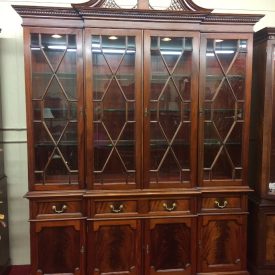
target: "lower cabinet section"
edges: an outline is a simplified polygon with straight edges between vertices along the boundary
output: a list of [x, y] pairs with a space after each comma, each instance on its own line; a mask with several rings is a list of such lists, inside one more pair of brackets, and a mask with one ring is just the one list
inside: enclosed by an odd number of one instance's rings
[[80, 220], [70, 220], [68, 221], [40, 221], [31, 223], [31, 227], [32, 235], [31, 233], [32, 245], [32, 274], [73, 274], [80, 275], [84, 274], [85, 244], [85, 239], [84, 222]]
[[202, 211], [196, 212], [196, 198], [190, 198], [184, 209], [180, 203], [185, 198], [179, 198], [174, 202], [167, 198], [158, 197], [154, 198], [154, 205], [162, 205], [159, 211], [151, 211], [152, 197], [120, 201], [118, 198], [95, 200], [89, 198], [77, 208], [70, 207], [77, 198], [55, 198], [54, 205], [68, 205], [63, 211], [50, 213], [54, 207], [48, 207], [48, 199], [33, 201], [33, 218], [31, 222], [32, 260], [32, 275], [52, 274], [99, 275], [227, 275], [243, 275], [248, 274], [246, 270], [246, 238], [247, 216], [244, 207], [240, 206], [242, 211], [236, 208], [235, 213], [228, 199], [229, 208], [211, 208], [204, 207]]
[[249, 210], [251, 213], [248, 220], [249, 224], [248, 239], [248, 264], [251, 275], [271, 275], [275, 274], [275, 204], [271, 201], [264, 201], [260, 202], [250, 200], [249, 205]]
[[211, 273], [229, 271], [240, 271], [246, 269], [246, 216], [240, 215], [224, 215], [220, 216], [216, 215], [208, 215], [199, 217], [199, 249], [198, 258], [199, 262], [198, 266], [199, 272], [207, 272]]

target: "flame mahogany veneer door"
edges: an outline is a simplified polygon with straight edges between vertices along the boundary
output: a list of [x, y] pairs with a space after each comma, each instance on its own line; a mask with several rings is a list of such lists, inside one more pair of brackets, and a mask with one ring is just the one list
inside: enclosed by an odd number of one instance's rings
[[145, 236], [146, 240], [145, 249], [145, 275], [151, 275], [163, 274], [172, 275], [189, 275], [194, 274], [196, 267], [195, 255], [196, 255], [196, 218], [184, 218], [178, 217], [176, 218], [167, 218], [151, 219], [146, 222], [146, 229]]
[[[242, 215], [207, 215], [199, 217], [198, 228], [199, 247], [198, 252], [198, 272], [208, 272], [212, 274], [216, 272], [237, 271], [246, 270], [246, 216]], [[243, 271], [246, 275], [245, 271]]]
[[121, 220], [99, 221], [90, 222], [88, 232], [88, 257], [87, 255], [88, 271], [88, 275], [123, 275], [127, 274], [132, 275], [138, 275], [142, 274], [141, 267], [141, 221], [132, 219], [134, 220]]
[[32, 237], [31, 235], [32, 241], [32, 274], [67, 274], [80, 275], [85, 274], [85, 233], [84, 222], [80, 220], [67, 220], [62, 221], [49, 221], [31, 222]]

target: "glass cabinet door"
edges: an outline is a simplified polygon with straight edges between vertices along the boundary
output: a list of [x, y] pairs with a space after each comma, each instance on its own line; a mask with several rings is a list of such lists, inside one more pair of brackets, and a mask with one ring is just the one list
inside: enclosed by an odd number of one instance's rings
[[197, 119], [196, 106], [197, 108], [197, 75], [198, 65], [196, 56], [198, 56], [198, 40], [194, 33], [172, 32], [168, 32], [145, 31], [144, 58], [144, 82], [145, 84], [144, 105], [144, 181], [145, 187], [155, 188], [164, 187], [189, 187], [194, 183], [196, 175], [197, 141], [196, 131]]
[[138, 31], [125, 30], [121, 31], [117, 30], [91, 30], [86, 33], [87, 52], [86, 53], [86, 68], [88, 77], [86, 89], [87, 119], [87, 169], [88, 181], [93, 189], [106, 189], [118, 187], [125, 189], [136, 188], [140, 183], [141, 136], [140, 117], [140, 104], [142, 96], [141, 83], [141, 33]]
[[77, 188], [83, 184], [81, 168], [83, 143], [81, 131], [83, 122], [82, 117], [79, 113], [81, 107], [83, 103], [82, 73], [81, 48], [82, 39], [80, 31], [66, 31], [58, 29], [46, 30], [40, 33], [31, 29], [27, 35], [30, 42], [30, 48], [26, 52], [26, 66], [30, 68], [30, 74], [27, 78], [27, 91], [31, 99], [28, 103], [29, 111], [29, 135], [32, 139], [33, 143], [29, 145], [29, 157], [30, 169], [32, 173], [31, 182], [35, 184], [35, 188], [50, 188], [57, 185], [61, 185], [65, 188]]
[[202, 39], [201, 68], [200, 119], [200, 152], [199, 157], [201, 180], [203, 184], [225, 185], [223, 184], [240, 185], [245, 178], [246, 174], [247, 160], [245, 157], [248, 151], [248, 128], [250, 88], [249, 81], [249, 71], [251, 67], [248, 61], [249, 36], [243, 35], [239, 37], [218, 37], [214, 35], [205, 35]]

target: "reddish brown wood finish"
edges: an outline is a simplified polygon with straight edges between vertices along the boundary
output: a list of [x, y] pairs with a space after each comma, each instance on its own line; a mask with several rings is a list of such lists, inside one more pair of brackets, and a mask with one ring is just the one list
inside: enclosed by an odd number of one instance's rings
[[141, 265], [140, 267], [141, 259], [141, 228], [140, 221], [136, 220], [114, 221], [96, 221], [93, 223], [89, 223], [88, 240], [88, 255], [87, 259], [88, 265], [88, 274], [95, 275], [106, 274], [126, 274], [137, 275], [141, 274]]
[[167, 274], [171, 275], [182, 274], [194, 274], [195, 266], [195, 256], [196, 238], [195, 234], [196, 230], [196, 220], [193, 218], [164, 218], [160, 219], [152, 219], [147, 222], [145, 230], [146, 241], [145, 248], [145, 274], [155, 275], [158, 274]]
[[274, 250], [274, 218], [275, 212], [274, 193], [269, 188], [269, 183], [273, 182], [272, 175], [273, 174], [274, 136], [272, 136], [274, 132], [274, 75], [275, 77], [274, 64], [275, 32], [274, 28], [266, 28], [259, 31], [254, 35], [253, 68], [252, 110], [253, 110], [251, 117], [251, 128], [249, 181], [250, 186], [255, 189], [255, 194], [251, 194], [249, 204], [249, 209], [250, 213], [248, 223], [249, 228], [248, 233], [248, 265], [252, 275], [265, 275], [275, 273]]
[[241, 215], [225, 215], [221, 216], [215, 215], [216, 216], [206, 215], [199, 218], [199, 240], [198, 263], [198, 272], [208, 272], [213, 273], [227, 271], [245, 271], [246, 267], [246, 255], [244, 250], [246, 246], [246, 217]]
[[[26, 91], [27, 105], [29, 166], [29, 192], [26, 196], [30, 201], [32, 275], [39, 274], [117, 274], [154, 275], [163, 273], [169, 275], [187, 274], [228, 275], [246, 275], [246, 221], [248, 185], [247, 174], [252, 42], [253, 25], [263, 16], [251, 15], [215, 14], [194, 4], [191, 0], [178, 0], [181, 11], [157, 11], [148, 9], [148, 1], [138, 1], [138, 8], [131, 10], [102, 8], [105, 0], [91, 0], [85, 3], [74, 5], [70, 8], [36, 7], [15, 6], [16, 11], [23, 17], [25, 49]], [[32, 75], [30, 38], [32, 32], [52, 34], [56, 32], [64, 34], [75, 34], [77, 38], [77, 89], [78, 93], [77, 118], [78, 124], [77, 133], [79, 180], [72, 184], [61, 184], [60, 175], [55, 175], [49, 185], [36, 182], [34, 176], [34, 142], [32, 94]], [[242, 177], [204, 180], [203, 169], [204, 124], [203, 103], [205, 90], [207, 39], [236, 40], [241, 46], [241, 40], [247, 40], [245, 68], [241, 68], [240, 75], [245, 74], [244, 128], [241, 137], [242, 144], [240, 165], [243, 170]], [[118, 118], [119, 109], [116, 105], [116, 114], [111, 117], [111, 108], [107, 111], [109, 120], [106, 124], [95, 112], [97, 105], [113, 107], [108, 93], [115, 90], [116, 85], [110, 84], [103, 92], [103, 97], [95, 100], [94, 59], [92, 49], [103, 52], [102, 45], [93, 46], [90, 37], [94, 35], [107, 37], [114, 36], [135, 36], [134, 64], [135, 106], [134, 129], [133, 148], [135, 177], [129, 181], [121, 179], [125, 172], [115, 174], [121, 166], [122, 157], [112, 161], [112, 168], [105, 182], [95, 177], [95, 172], [100, 173], [105, 170], [96, 166], [105, 156], [105, 164], [111, 158], [105, 151], [115, 150], [121, 140], [126, 141], [118, 134], [117, 124], [120, 128], [123, 122], [130, 123], [128, 118]], [[179, 56], [183, 54], [182, 50], [189, 52], [183, 59], [190, 67], [186, 80], [190, 77], [190, 97], [173, 102], [186, 109], [175, 115], [170, 108], [158, 129], [163, 136], [159, 145], [151, 136], [150, 116], [148, 112], [150, 105], [152, 67], [151, 37], [158, 37], [158, 44], [164, 38], [188, 43], [192, 42], [192, 46], [181, 46]], [[181, 59], [174, 59], [178, 64], [170, 65], [166, 53], [162, 53], [158, 47], [158, 56], [167, 70], [157, 70], [155, 81], [172, 85], [180, 99], [181, 86], [177, 86], [173, 73]], [[160, 180], [153, 181], [151, 174], [162, 167], [169, 152], [170, 162]], [[100, 139], [96, 148], [94, 123], [101, 123], [105, 137]], [[122, 87], [118, 85], [120, 92], [114, 94], [123, 99], [122, 114], [128, 102]], [[179, 143], [175, 143], [180, 127], [171, 123], [191, 125], [184, 130]], [[160, 108], [162, 95], [166, 93], [166, 85], [160, 92], [155, 84], [154, 88], [158, 93], [158, 112], [164, 111]], [[151, 167], [150, 155], [155, 153], [159, 161], [157, 169]], [[117, 70], [110, 69], [111, 65], [105, 60], [105, 64], [113, 78], [117, 80]], [[97, 149], [101, 158], [97, 163], [93, 156]], [[171, 164], [176, 163], [180, 176], [175, 173]], [[151, 146], [160, 146], [161, 150], [150, 151]], [[155, 60], [155, 68], [161, 67], [161, 62]], [[112, 137], [107, 131], [114, 130], [116, 137]], [[41, 251], [46, 252], [48, 257], [43, 257]], [[115, 51], [121, 52], [120, 44]], [[226, 96], [219, 99], [223, 104]], [[179, 42], [170, 45], [179, 47]], [[106, 149], [100, 151], [102, 143]], [[54, 101], [52, 106], [59, 106]], [[268, 237], [273, 232], [269, 229]], [[182, 170], [181, 161], [185, 166]]]
[[56, 274], [60, 273], [83, 274], [84, 270], [85, 258], [84, 254], [85, 248], [85, 244], [84, 223], [81, 221], [69, 221], [38, 222], [31, 224], [32, 236], [32, 255], [33, 259], [32, 270], [32, 274]]

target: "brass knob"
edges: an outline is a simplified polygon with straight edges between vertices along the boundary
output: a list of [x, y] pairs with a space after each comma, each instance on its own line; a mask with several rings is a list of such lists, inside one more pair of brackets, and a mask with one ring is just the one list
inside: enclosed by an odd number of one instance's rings
[[58, 208], [54, 205], [53, 204], [52, 209], [53, 211], [58, 214], [64, 213], [67, 208], [67, 205], [63, 205], [61, 209], [59, 210], [56, 209]]
[[0, 225], [3, 225], [1, 226], [5, 228], [6, 227], [6, 223], [4, 222], [5, 216], [4, 214], [0, 214]]

